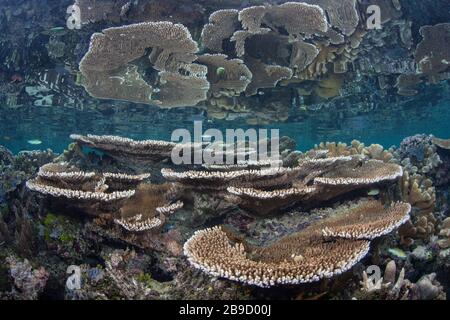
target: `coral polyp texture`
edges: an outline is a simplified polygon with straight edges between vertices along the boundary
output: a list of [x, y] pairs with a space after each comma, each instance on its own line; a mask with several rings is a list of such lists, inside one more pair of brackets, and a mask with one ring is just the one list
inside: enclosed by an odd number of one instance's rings
[[64, 198], [74, 200], [100, 202], [112, 202], [125, 199], [134, 195], [135, 191], [132, 187], [136, 187], [140, 182], [149, 177], [149, 175], [144, 174], [136, 176], [132, 176], [124, 174], [113, 174], [109, 173], [103, 174], [98, 174], [91, 172], [82, 172], [75, 168], [67, 167], [63, 164], [48, 164], [40, 168], [37, 178], [27, 181], [27, 187], [31, 190], [47, 195], [59, 198]]
[[257, 187], [282, 185], [287, 183], [291, 180], [295, 178], [298, 173], [296, 169], [279, 167], [267, 168], [244, 170], [218, 171], [207, 171], [193, 170], [181, 172], [178, 172], [171, 169], [162, 169], [162, 176], [169, 181], [180, 183], [188, 187], [203, 189], [226, 189], [227, 186], [253, 186]]
[[410, 205], [402, 203], [397, 203], [386, 209], [380, 202], [363, 201], [353, 206], [335, 209], [331, 216], [295, 234], [286, 237], [266, 247], [262, 247], [246, 249], [246, 245], [239, 243], [232, 244], [230, 238], [224, 230], [218, 227], [198, 231], [184, 244], [184, 252], [192, 265], [214, 276], [223, 277], [248, 284], [267, 287], [283, 284], [294, 284], [314, 282], [324, 278], [331, 278], [348, 270], [368, 253], [370, 240], [390, 232], [409, 219]]
[[239, 244], [232, 245], [226, 233], [218, 227], [198, 231], [184, 244], [184, 252], [192, 265], [214, 276], [223, 277], [248, 284], [266, 287], [282, 284], [291, 284], [308, 283], [345, 272], [366, 255], [369, 249], [369, 242], [362, 240], [345, 240], [341, 239], [334, 242], [325, 242], [317, 241], [309, 245], [309, 239], [292, 239], [293, 244], [292, 248], [283, 250], [281, 254], [285, 254], [288, 259], [277, 262], [249, 259], [243, 245]]
[[386, 164], [381, 161], [375, 160], [369, 160], [361, 165], [360, 167], [346, 168], [340, 168], [322, 177], [318, 177], [314, 179], [315, 184], [330, 185], [367, 185], [379, 183], [386, 181], [391, 181], [402, 177], [403, 173], [402, 167], [394, 164]]
[[323, 158], [307, 158], [300, 160], [298, 166], [291, 169], [297, 174], [292, 179], [284, 181], [280, 186], [273, 185], [245, 187], [233, 186], [226, 189], [233, 196], [229, 199], [242, 207], [255, 213], [266, 214], [297, 205], [308, 207], [313, 206], [317, 203], [335, 198], [359, 189], [365, 189], [377, 186], [383, 188], [394, 183], [402, 177], [403, 173], [401, 166], [376, 160], [369, 160], [356, 156], [342, 156]]
[[396, 229], [410, 219], [409, 214], [411, 210], [411, 205], [407, 203], [396, 203], [387, 209], [380, 202], [371, 200], [361, 202], [353, 206], [335, 211], [342, 211], [342, 213], [338, 213], [327, 221], [327, 226], [322, 230], [323, 236], [334, 237], [338, 237], [356, 239], [372, 239], [389, 233]]

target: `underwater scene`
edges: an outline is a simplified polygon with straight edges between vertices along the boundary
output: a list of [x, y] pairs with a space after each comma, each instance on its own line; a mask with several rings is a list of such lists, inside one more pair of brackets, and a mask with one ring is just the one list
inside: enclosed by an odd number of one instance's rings
[[[450, 295], [450, 0], [0, 0], [0, 300], [243, 300], [446, 300]], [[262, 304], [246, 315], [268, 313]]]

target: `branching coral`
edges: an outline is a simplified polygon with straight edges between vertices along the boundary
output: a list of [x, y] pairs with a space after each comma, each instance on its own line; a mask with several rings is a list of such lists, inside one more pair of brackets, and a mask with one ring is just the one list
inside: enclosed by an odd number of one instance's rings
[[405, 268], [401, 269], [397, 277], [397, 267], [395, 261], [392, 260], [387, 263], [383, 276], [379, 279], [373, 279], [368, 277], [366, 271], [363, 272], [363, 279], [361, 282], [361, 288], [354, 298], [359, 299], [408, 300], [445, 300], [446, 296], [442, 286], [436, 279], [436, 274], [434, 273], [425, 275], [419, 279], [415, 284], [405, 278]]
[[[409, 209], [407, 205], [400, 210], [401, 204], [395, 204], [392, 208], [387, 210], [380, 204], [375, 211], [373, 206], [366, 213], [367, 203], [362, 202], [360, 211], [351, 209], [346, 213], [348, 217], [353, 217], [346, 226], [349, 230], [353, 228], [354, 232], [345, 232], [343, 238], [338, 234], [332, 236], [328, 231], [339, 223], [341, 216], [328, 218], [318, 222], [300, 232], [284, 238], [267, 247], [257, 248], [250, 248], [242, 243], [233, 243], [229, 235], [219, 227], [198, 231], [184, 244], [184, 252], [193, 266], [215, 276], [224, 277], [228, 279], [263, 287], [268, 287], [283, 284], [295, 284], [313, 282], [325, 278], [329, 278], [345, 272], [366, 255], [369, 250], [370, 239], [390, 232], [408, 216]], [[365, 218], [358, 218], [361, 214], [365, 214]]]
[[439, 227], [440, 228], [439, 235], [439, 237], [442, 238], [438, 240], [438, 244], [442, 249], [446, 249], [450, 247], [450, 218], [446, 218], [441, 224]]
[[377, 144], [373, 144], [367, 147], [361, 142], [357, 140], [353, 140], [349, 146], [345, 143], [335, 142], [331, 142], [321, 143], [315, 146], [314, 150], [318, 151], [322, 150], [327, 152], [330, 157], [344, 156], [357, 155], [361, 155], [366, 157], [370, 159], [380, 160], [384, 162], [388, 162], [394, 157], [390, 151], [384, 149], [381, 145]]

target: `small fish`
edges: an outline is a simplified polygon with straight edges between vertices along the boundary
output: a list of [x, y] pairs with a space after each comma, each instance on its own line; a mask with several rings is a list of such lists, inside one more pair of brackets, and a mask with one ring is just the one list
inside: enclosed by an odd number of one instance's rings
[[27, 143], [33, 145], [38, 145], [42, 144], [42, 141], [38, 139], [31, 139], [33, 140], [28, 140]]
[[402, 250], [398, 248], [390, 248], [389, 250], [388, 248], [388, 253], [395, 257], [399, 258], [400, 259], [405, 259], [407, 258], [407, 254]]
[[367, 195], [370, 196], [374, 196], [379, 195], [380, 191], [379, 189], [372, 189], [368, 191]]
[[216, 75], [219, 77], [225, 76], [226, 70], [224, 67], [218, 67], [216, 70]]
[[56, 33], [64, 31], [65, 29], [65, 28], [60, 26], [58, 27], [54, 27], [50, 29], [51, 32], [55, 32]]
[[7, 141], [11, 140], [11, 137], [7, 136], [3, 136], [2, 139]]

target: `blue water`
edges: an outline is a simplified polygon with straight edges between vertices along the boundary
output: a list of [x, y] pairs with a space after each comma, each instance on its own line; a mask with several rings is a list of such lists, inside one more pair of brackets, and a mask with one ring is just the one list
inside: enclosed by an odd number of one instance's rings
[[[450, 101], [443, 100], [436, 106], [421, 106], [420, 103], [413, 109], [400, 108], [396, 110], [369, 113], [351, 117], [323, 117], [323, 110], [310, 114], [306, 120], [274, 124], [267, 126], [250, 126], [241, 121], [211, 121], [201, 116], [201, 112], [196, 109], [182, 109], [162, 110], [147, 106], [140, 108], [130, 105], [109, 116], [96, 111], [61, 108], [45, 108], [31, 107], [12, 110], [0, 109], [0, 144], [5, 146], [15, 153], [25, 150], [45, 149], [49, 148], [56, 152], [62, 152], [71, 141], [69, 135], [73, 133], [107, 134], [118, 135], [138, 139], [161, 139], [170, 140], [172, 131], [179, 128], [186, 128], [192, 132], [194, 120], [203, 119], [203, 129], [211, 128], [228, 129], [268, 128], [280, 130], [280, 136], [286, 135], [296, 140], [299, 150], [306, 150], [323, 141], [339, 141], [349, 143], [352, 139], [357, 139], [367, 144], [378, 143], [387, 147], [399, 144], [405, 137], [420, 133], [431, 134], [445, 138], [450, 138]], [[38, 145], [31, 145], [26, 141], [37, 139], [43, 142]], [[334, 110], [325, 110], [332, 113]]]

